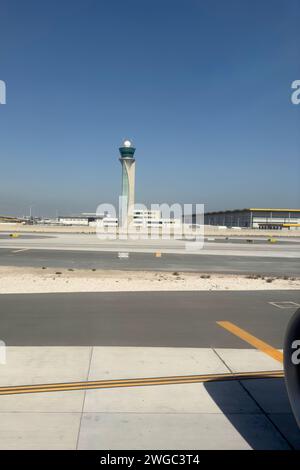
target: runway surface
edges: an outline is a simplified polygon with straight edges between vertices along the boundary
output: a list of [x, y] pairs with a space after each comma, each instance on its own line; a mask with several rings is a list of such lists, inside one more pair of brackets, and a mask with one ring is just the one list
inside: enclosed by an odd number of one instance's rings
[[116, 252], [123, 251], [133, 253], [155, 253], [158, 251], [162, 253], [177, 254], [192, 254], [195, 256], [212, 255], [225, 256], [248, 256], [291, 258], [300, 258], [300, 244], [298, 238], [292, 240], [287, 238], [278, 240], [274, 243], [270, 243], [267, 238], [255, 238], [239, 237], [227, 239], [223, 238], [207, 237], [204, 241], [203, 245], [199, 242], [177, 239], [141, 239], [137, 240], [129, 239], [125, 240], [121, 239], [101, 239], [97, 238], [96, 234], [51, 234], [51, 237], [47, 234], [21, 234], [16, 238], [12, 238], [2, 233], [0, 240], [0, 248], [15, 250], [19, 249], [40, 250], [53, 250], [90, 252]]
[[119, 253], [110, 251], [76, 251], [24, 249], [20, 248], [8, 249], [0, 249], [0, 265], [4, 266], [35, 267], [44, 267], [86, 269], [136, 270], [172, 271], [209, 272], [239, 274], [256, 274], [278, 276], [300, 276], [300, 260], [296, 258], [263, 257], [255, 256], [238, 256], [230, 255], [224, 256], [203, 254], [199, 256], [188, 254], [162, 253], [161, 257], [157, 257], [152, 253], [129, 253], [128, 258], [119, 258]]
[[[261, 291], [243, 292], [191, 292], [89, 293], [55, 294], [21, 294], [0, 296], [0, 337], [9, 346], [128, 346], [222, 348], [244, 348], [250, 345], [215, 323], [223, 320], [231, 322], [277, 348], [282, 348], [284, 332], [289, 319], [300, 304], [300, 292], [290, 291]], [[293, 304], [282, 304], [285, 308], [273, 304], [282, 301]]]

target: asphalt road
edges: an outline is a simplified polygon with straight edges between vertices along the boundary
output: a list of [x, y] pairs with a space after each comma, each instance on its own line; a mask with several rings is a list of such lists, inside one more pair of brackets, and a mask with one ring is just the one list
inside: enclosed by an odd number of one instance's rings
[[204, 254], [200, 255], [186, 254], [163, 253], [161, 257], [157, 257], [152, 253], [130, 253], [128, 258], [119, 259], [118, 252], [106, 251], [90, 251], [36, 250], [0, 249], [0, 265], [5, 266], [36, 267], [43, 267], [87, 269], [138, 270], [208, 272], [246, 274], [252, 274], [256, 273], [264, 275], [283, 276], [300, 276], [300, 263], [298, 258], [281, 258], [273, 257], [218, 255]]
[[300, 293], [292, 291], [218, 292], [192, 292], [78, 293], [0, 295], [0, 338], [9, 346], [133, 346], [249, 348], [248, 344], [237, 338], [216, 324], [220, 320], [228, 320], [277, 348], [282, 348], [284, 333], [288, 320], [298, 307], [294, 305], [284, 309], [276, 307], [268, 302], [289, 301], [300, 303]]

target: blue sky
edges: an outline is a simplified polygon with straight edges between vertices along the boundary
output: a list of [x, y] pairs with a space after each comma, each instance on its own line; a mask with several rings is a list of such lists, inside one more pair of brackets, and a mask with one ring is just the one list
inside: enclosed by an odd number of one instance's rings
[[0, 105], [0, 213], [24, 214], [32, 203], [34, 215], [94, 211], [99, 203], [117, 201], [121, 183], [121, 168], [118, 158], [118, 146], [126, 136], [135, 142], [137, 163], [136, 200], [143, 203], [160, 202], [205, 203], [207, 210], [246, 207], [299, 207], [300, 105], [291, 105], [291, 82], [300, 78], [299, 46], [300, 42], [300, 0], [114, 0], [0, 0], [0, 79], [7, 83], [7, 105]]

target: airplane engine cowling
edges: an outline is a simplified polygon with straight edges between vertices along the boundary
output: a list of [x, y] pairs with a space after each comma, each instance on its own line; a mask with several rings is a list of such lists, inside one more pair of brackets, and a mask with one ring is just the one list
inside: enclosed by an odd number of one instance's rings
[[298, 425], [300, 428], [300, 307], [295, 313], [290, 320], [286, 331], [284, 343], [284, 369], [286, 386], [292, 410]]

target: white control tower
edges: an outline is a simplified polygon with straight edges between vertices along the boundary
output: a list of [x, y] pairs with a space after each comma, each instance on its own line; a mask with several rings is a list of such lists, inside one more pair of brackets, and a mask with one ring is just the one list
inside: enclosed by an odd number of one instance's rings
[[124, 140], [123, 144], [119, 149], [121, 155], [120, 160], [122, 167], [122, 204], [120, 218], [121, 226], [123, 227], [127, 226], [133, 216], [133, 212], [135, 200], [135, 160], [134, 156], [135, 150], [130, 140]]

